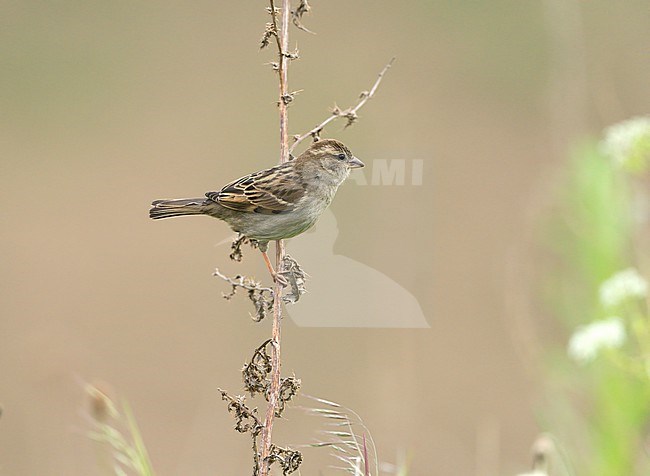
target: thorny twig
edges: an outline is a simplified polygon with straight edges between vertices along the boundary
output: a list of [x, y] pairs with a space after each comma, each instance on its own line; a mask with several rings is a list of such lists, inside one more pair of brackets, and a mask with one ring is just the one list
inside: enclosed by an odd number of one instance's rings
[[[261, 433], [260, 450], [260, 458], [261, 462], [259, 476], [268, 476], [270, 472], [272, 448], [272, 435], [274, 419], [281, 400], [281, 345], [282, 293], [282, 283], [276, 279], [273, 296], [273, 321], [271, 343], [271, 370], [270, 383], [267, 393], [268, 405]], [[289, 95], [287, 71], [290, 59], [288, 54], [289, 21], [291, 13], [291, 0], [282, 0], [281, 13], [281, 22], [278, 22], [278, 12], [274, 0], [270, 0], [270, 10], [278, 51], [278, 63], [279, 93], [280, 100], [278, 104], [280, 133], [280, 164], [289, 161], [288, 109], [289, 102], [284, 99]], [[284, 242], [279, 239], [276, 243], [276, 269], [278, 273], [283, 273], [285, 253]]]
[[[242, 370], [245, 389], [253, 396], [258, 393], [263, 393], [268, 403], [264, 419], [258, 418], [256, 409], [250, 410], [246, 405], [243, 397], [232, 397], [222, 390], [222, 398], [229, 402], [228, 409], [236, 415], [236, 430], [244, 432], [250, 432], [253, 438], [254, 466], [253, 476], [268, 476], [273, 462], [280, 462], [284, 476], [298, 470], [302, 460], [302, 453], [286, 448], [282, 448], [272, 443], [273, 419], [281, 416], [287, 402], [291, 400], [299, 390], [301, 383], [296, 377], [281, 378], [281, 359], [280, 354], [282, 303], [295, 303], [305, 291], [304, 283], [307, 276], [295, 260], [286, 255], [283, 240], [276, 240], [276, 270], [292, 288], [283, 296], [283, 281], [277, 278], [273, 288], [264, 288], [250, 278], [240, 276], [229, 278], [216, 270], [215, 275], [232, 285], [232, 292], [223, 296], [229, 300], [239, 288], [245, 289], [256, 308], [257, 320], [261, 320], [271, 309], [273, 314], [272, 336], [256, 349], [251, 360]], [[274, 37], [278, 52], [277, 60], [270, 63], [279, 78], [279, 96], [278, 101], [280, 133], [280, 163], [284, 163], [291, 159], [291, 152], [301, 141], [310, 136], [317, 140], [324, 127], [338, 117], [346, 117], [346, 128], [358, 119], [357, 112], [375, 93], [385, 73], [392, 65], [394, 57], [384, 68], [370, 90], [362, 92], [356, 105], [345, 110], [335, 107], [330, 117], [304, 135], [294, 137], [294, 144], [290, 148], [288, 130], [288, 107], [299, 91], [289, 92], [287, 74], [289, 62], [299, 57], [298, 51], [288, 52], [288, 35], [290, 18], [297, 28], [308, 31], [301, 23], [302, 18], [311, 8], [307, 0], [300, 0], [296, 11], [291, 11], [291, 0], [269, 0], [269, 11], [271, 22], [267, 23], [261, 42], [261, 48], [268, 47]], [[242, 257], [241, 247], [247, 240], [240, 236], [232, 245], [231, 260], [240, 261]], [[345, 415], [344, 419], [352, 432], [350, 419]], [[361, 452], [358, 443], [355, 438], [357, 450]], [[276, 7], [276, 2], [281, 2], [281, 8]]]
[[224, 299], [229, 300], [233, 298], [239, 288], [245, 290], [255, 309], [255, 314], [250, 317], [256, 322], [263, 320], [273, 308], [273, 302], [274, 292], [272, 288], [264, 287], [258, 282], [250, 278], [240, 275], [231, 278], [221, 273], [218, 267], [213, 274], [231, 285], [231, 291], [223, 294]]
[[294, 142], [289, 151], [291, 154], [297, 145], [310, 136], [316, 141], [320, 139], [320, 134], [326, 125], [340, 117], [346, 118], [346, 128], [358, 120], [357, 112], [365, 105], [367, 101], [374, 97], [375, 93], [381, 82], [385, 74], [395, 61], [394, 56], [382, 70], [377, 78], [370, 91], [364, 91], [360, 94], [358, 103], [354, 106], [343, 110], [336, 106], [333, 108], [332, 113], [329, 117], [306, 133], [294, 136]]

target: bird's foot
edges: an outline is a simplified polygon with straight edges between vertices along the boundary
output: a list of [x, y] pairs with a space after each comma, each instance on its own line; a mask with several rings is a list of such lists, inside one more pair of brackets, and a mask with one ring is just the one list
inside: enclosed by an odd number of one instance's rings
[[282, 274], [273, 271], [272, 275], [274, 282], [280, 284], [283, 288], [289, 286], [289, 280]]

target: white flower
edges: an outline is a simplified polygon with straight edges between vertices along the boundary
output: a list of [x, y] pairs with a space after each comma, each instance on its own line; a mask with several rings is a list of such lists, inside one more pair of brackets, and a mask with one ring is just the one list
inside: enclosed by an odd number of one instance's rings
[[650, 116], [642, 116], [633, 118], [613, 125], [606, 129], [604, 133], [605, 137], [601, 144], [602, 151], [609, 156], [617, 165], [628, 168], [635, 169], [644, 166], [650, 154], [648, 147], [650, 143]]
[[625, 342], [626, 336], [625, 328], [622, 320], [618, 317], [612, 317], [608, 319], [594, 322], [588, 325], [579, 327], [573, 334], [570, 339], [568, 346], [568, 352], [569, 356], [578, 362], [584, 364], [589, 362], [595, 359], [601, 349], [606, 348], [618, 348]]
[[648, 282], [632, 267], [617, 273], [602, 283], [599, 290], [600, 300], [603, 306], [610, 307], [614, 307], [632, 298], [642, 299], [648, 295]]

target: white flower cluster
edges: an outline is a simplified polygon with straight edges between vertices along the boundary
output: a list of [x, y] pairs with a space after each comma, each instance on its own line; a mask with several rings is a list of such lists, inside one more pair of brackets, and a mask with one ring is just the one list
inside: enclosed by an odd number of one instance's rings
[[650, 141], [650, 116], [640, 116], [613, 125], [607, 128], [604, 133], [605, 137], [601, 144], [602, 151], [609, 156], [617, 165], [625, 167], [632, 164], [629, 163], [634, 160], [636, 149], [642, 141]]
[[600, 300], [603, 306], [608, 307], [614, 307], [630, 299], [642, 299], [648, 296], [648, 282], [632, 267], [617, 273], [602, 283], [599, 290]]
[[579, 363], [585, 364], [594, 360], [602, 349], [607, 348], [617, 348], [623, 345], [626, 339], [626, 333], [623, 321], [617, 317], [613, 317], [606, 320], [597, 321], [585, 326], [579, 327], [573, 334], [570, 339], [568, 347], [568, 352], [569, 356]]

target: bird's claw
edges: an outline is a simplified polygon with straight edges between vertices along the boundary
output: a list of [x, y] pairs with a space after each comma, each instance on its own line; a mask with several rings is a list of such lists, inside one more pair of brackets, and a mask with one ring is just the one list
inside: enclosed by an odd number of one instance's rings
[[273, 276], [274, 282], [280, 284], [283, 288], [288, 286], [289, 284], [289, 280], [282, 274], [275, 272], [274, 271]]

